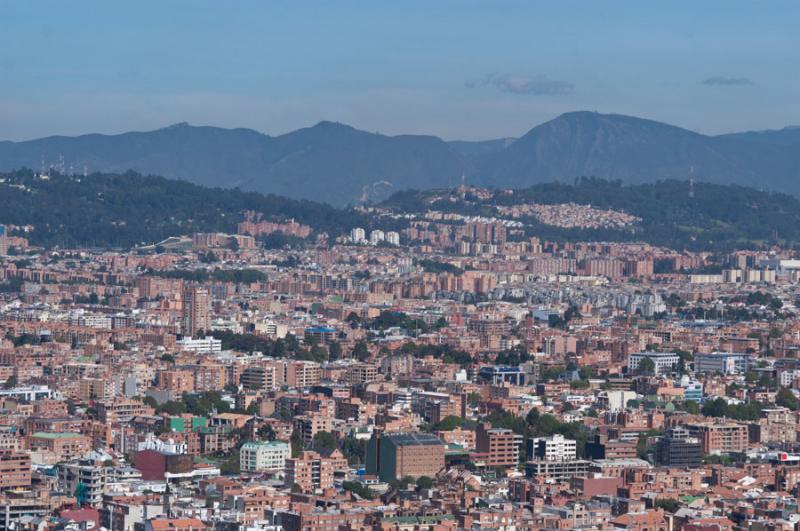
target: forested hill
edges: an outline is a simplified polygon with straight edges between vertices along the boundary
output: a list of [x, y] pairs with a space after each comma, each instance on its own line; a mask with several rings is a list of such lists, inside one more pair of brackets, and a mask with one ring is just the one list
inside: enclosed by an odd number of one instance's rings
[[724, 185], [672, 180], [636, 185], [625, 185], [618, 181], [589, 178], [581, 178], [572, 183], [545, 183], [514, 191], [497, 191], [488, 198], [480, 199], [469, 194], [464, 201], [455, 200], [444, 191], [404, 191], [395, 194], [382, 205], [398, 212], [419, 212], [431, 209], [478, 215], [497, 216], [497, 206], [528, 203], [549, 204], [577, 203], [603, 209], [622, 211], [641, 218], [641, 222], [626, 230], [603, 229], [566, 229], [543, 224], [532, 218], [525, 218], [527, 234], [554, 241], [644, 241], [677, 249], [706, 250], [712, 251], [739, 248], [763, 248], [775, 244], [792, 247], [800, 246], [800, 200], [790, 195], [763, 191], [736, 185]]
[[355, 225], [369, 226], [369, 220], [356, 211], [340, 209], [321, 203], [229, 189], [210, 188], [154, 176], [144, 176], [131, 172], [124, 174], [92, 174], [85, 177], [51, 174], [48, 179], [39, 178], [33, 171], [23, 170], [0, 176], [0, 224], [31, 225], [36, 228], [25, 236], [38, 245], [128, 247], [143, 243], [155, 243], [170, 236], [189, 235], [195, 232], [235, 232], [237, 223], [243, 219], [243, 211], [250, 210], [263, 213], [265, 218], [294, 219], [315, 229], [335, 236]]
[[[403, 216], [375, 215], [352, 209], [338, 208], [322, 203], [230, 189], [209, 188], [185, 182], [133, 173], [72, 176], [53, 174], [44, 180], [28, 169], [0, 175], [0, 224], [35, 227], [26, 236], [33, 244], [47, 246], [88, 246], [125, 248], [159, 242], [170, 236], [190, 235], [196, 232], [234, 232], [245, 211], [259, 211], [265, 219], [282, 220], [292, 218], [334, 238], [355, 227], [401, 230], [410, 222]], [[536, 236], [546, 241], [644, 241], [677, 249], [720, 251], [738, 248], [763, 248], [773, 245], [800, 246], [800, 200], [790, 195], [764, 192], [742, 186], [668, 181], [637, 185], [624, 185], [618, 181], [584, 178], [571, 184], [546, 183], [515, 191], [495, 191], [480, 198], [470, 193], [463, 199], [451, 190], [399, 192], [380, 205], [399, 214], [437, 209], [469, 215], [500, 216], [498, 207], [526, 203], [553, 204], [574, 203], [627, 212], [642, 220], [623, 229], [583, 229], [552, 226], [532, 216], [522, 217], [525, 232], [514, 237]]]

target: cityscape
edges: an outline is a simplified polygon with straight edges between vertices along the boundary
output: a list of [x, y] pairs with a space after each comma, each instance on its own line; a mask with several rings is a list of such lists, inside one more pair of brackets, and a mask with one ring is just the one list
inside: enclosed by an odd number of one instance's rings
[[[622, 1], [598, 5], [496, 2], [289, 4], [144, 3], [132, 8], [79, 0], [70, 8], [36, 0], [18, 9], [0, 2], [11, 42], [39, 28], [27, 16], [43, 16], [45, 29], [28, 54], [81, 50], [66, 66], [45, 58], [22, 64], [0, 50], [4, 78], [0, 151], [0, 531], [624, 531], [800, 531], [800, 201], [797, 190], [800, 146], [796, 108], [765, 85], [796, 58], [795, 4], [755, 6], [741, 2], [675, 3], [673, 12]], [[642, 91], [671, 90], [688, 112], [673, 112], [640, 95], [620, 104], [593, 83], [594, 45], [577, 39], [566, 52], [550, 24], [572, 38], [572, 23], [602, 51], [613, 50], [630, 62]], [[552, 54], [551, 75], [473, 74], [438, 100], [446, 76], [468, 64], [525, 62], [511, 42]], [[687, 60], [687, 52], [731, 74], [696, 76], [691, 89], [649, 74]], [[112, 23], [121, 40], [67, 35], [49, 20], [77, 21]], [[326, 120], [298, 130], [294, 123], [324, 106], [341, 119], [362, 118], [365, 130]], [[644, 42], [653, 64], [611, 32], [644, 38], [638, 23], [655, 34]], [[306, 33], [310, 42], [279, 50], [262, 40]], [[387, 67], [419, 70], [412, 89], [396, 82]], [[530, 37], [487, 28], [492, 24], [536, 27], [543, 34]], [[479, 28], [498, 41], [479, 54], [468, 37]], [[193, 121], [224, 126], [158, 125], [178, 109]], [[80, 92], [74, 72], [111, 94]], [[737, 56], [739, 40], [772, 42]], [[150, 84], [156, 77], [180, 97], [166, 99]], [[656, 31], [652, 13], [660, 11], [673, 36]], [[435, 29], [455, 39], [450, 45], [427, 35]], [[720, 91], [703, 109], [701, 91]], [[41, 119], [53, 100], [65, 109]], [[539, 124], [526, 133], [517, 116]], [[379, 117], [391, 134], [372, 132]], [[233, 98], [257, 86], [265, 94]]]

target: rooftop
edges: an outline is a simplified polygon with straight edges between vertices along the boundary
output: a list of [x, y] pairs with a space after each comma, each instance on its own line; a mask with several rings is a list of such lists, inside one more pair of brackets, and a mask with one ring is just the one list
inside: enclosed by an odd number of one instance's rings
[[31, 437], [39, 438], [44, 439], [63, 439], [83, 437], [80, 433], [67, 432], [58, 432], [60, 433], [52, 432], [38, 432], [31, 435]]
[[427, 433], [393, 433], [385, 435], [385, 436], [398, 446], [417, 446], [440, 445], [444, 444], [437, 436]]
[[244, 444], [242, 447], [254, 448], [255, 447], [275, 447], [273, 448], [282, 447], [288, 447], [288, 443], [281, 441], [252, 441]]

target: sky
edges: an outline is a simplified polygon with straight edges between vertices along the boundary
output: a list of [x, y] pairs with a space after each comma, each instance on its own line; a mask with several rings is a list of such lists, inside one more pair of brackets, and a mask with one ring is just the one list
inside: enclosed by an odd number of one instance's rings
[[132, 2], [0, 0], [0, 140], [21, 140], [56, 134], [110, 133], [154, 129], [178, 122], [226, 127], [248, 127], [274, 136], [327, 119], [386, 134], [433, 134], [448, 139], [486, 139], [521, 135], [536, 125], [569, 111], [584, 110], [642, 116], [709, 134], [756, 129], [775, 129], [800, 124], [800, 31], [800, 3], [795, 0], [594, 1], [428, 0], [421, 1], [137, 0]]

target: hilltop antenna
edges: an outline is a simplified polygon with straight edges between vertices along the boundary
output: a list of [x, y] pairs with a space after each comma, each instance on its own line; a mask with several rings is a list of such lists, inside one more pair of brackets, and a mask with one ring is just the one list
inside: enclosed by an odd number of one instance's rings
[[688, 197], [690, 198], [694, 198], [695, 194], [694, 193], [694, 167], [693, 163], [690, 167], [689, 178], [689, 188]]
[[464, 172], [463, 174], [462, 172], [461, 181], [460, 191], [461, 193], [461, 199], [464, 200], [466, 195], [465, 176]]

